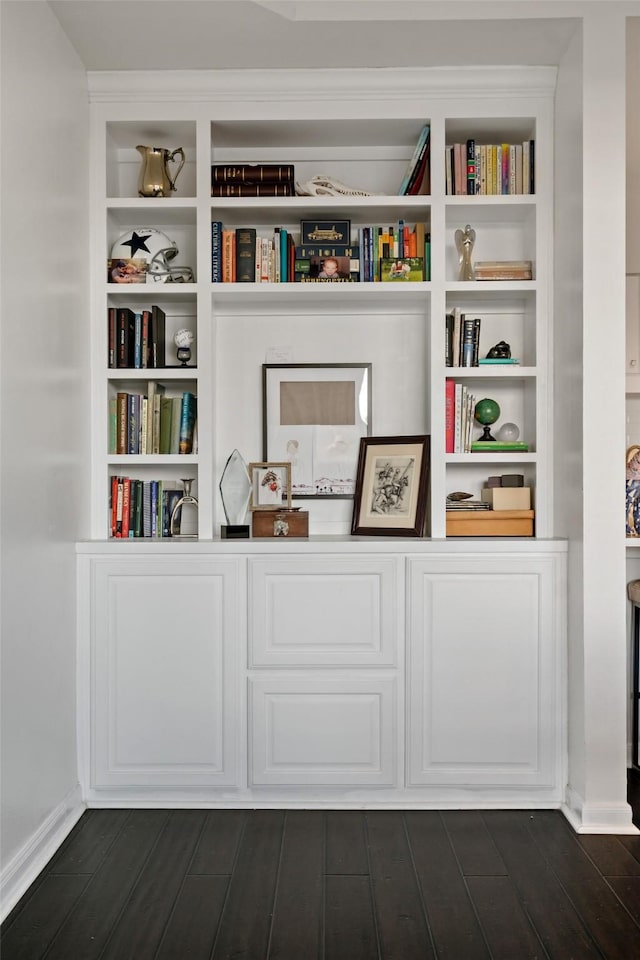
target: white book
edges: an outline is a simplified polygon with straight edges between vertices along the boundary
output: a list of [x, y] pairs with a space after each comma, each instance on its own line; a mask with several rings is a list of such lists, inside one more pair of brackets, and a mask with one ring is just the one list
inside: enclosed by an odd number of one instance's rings
[[462, 416], [462, 405], [463, 385], [456, 382], [455, 387], [455, 408], [454, 431], [454, 453], [461, 453], [461, 438]]

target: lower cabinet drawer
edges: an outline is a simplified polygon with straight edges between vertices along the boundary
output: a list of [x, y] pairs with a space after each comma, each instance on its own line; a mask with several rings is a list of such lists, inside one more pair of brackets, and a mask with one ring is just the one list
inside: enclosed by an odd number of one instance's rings
[[249, 679], [250, 727], [250, 780], [253, 785], [396, 785], [397, 739], [396, 678], [377, 676], [369, 678], [336, 678], [264, 677]]

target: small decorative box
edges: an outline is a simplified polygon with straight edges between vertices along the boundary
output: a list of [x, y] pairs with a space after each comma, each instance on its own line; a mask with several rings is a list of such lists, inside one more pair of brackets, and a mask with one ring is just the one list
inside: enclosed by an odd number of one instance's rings
[[299, 538], [308, 537], [308, 521], [309, 515], [308, 511], [292, 510], [264, 510], [252, 512], [252, 534], [253, 538], [264, 537], [272, 538], [279, 537]]

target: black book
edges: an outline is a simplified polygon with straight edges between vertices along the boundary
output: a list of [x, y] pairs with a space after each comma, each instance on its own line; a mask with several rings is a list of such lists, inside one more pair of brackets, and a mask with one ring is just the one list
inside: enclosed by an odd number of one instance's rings
[[213, 164], [211, 170], [211, 180], [212, 186], [216, 184], [240, 184], [253, 183], [257, 184], [274, 183], [278, 184], [287, 183], [293, 183], [295, 178], [294, 168], [293, 164]]
[[454, 315], [448, 312], [445, 319], [445, 364], [448, 368], [454, 366], [453, 359], [454, 327]]
[[123, 368], [135, 367], [135, 313], [129, 308], [118, 308], [117, 325], [117, 368]]
[[472, 366], [479, 366], [479, 345], [481, 322], [481, 318], [474, 318], [473, 325], [473, 353]]
[[149, 366], [153, 368], [162, 368], [166, 366], [165, 344], [166, 328], [166, 316], [163, 310], [154, 304], [151, 309], [150, 353], [150, 361]]
[[240, 227], [235, 230], [236, 256], [236, 282], [255, 282], [256, 256], [256, 229], [251, 227]]

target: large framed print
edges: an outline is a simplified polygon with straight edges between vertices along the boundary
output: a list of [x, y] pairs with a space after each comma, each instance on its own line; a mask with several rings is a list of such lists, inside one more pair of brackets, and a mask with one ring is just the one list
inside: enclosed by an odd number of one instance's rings
[[371, 434], [371, 363], [328, 364], [263, 364], [263, 456], [265, 461], [282, 461], [291, 463], [291, 490], [293, 498], [350, 498], [355, 494], [357, 464], [361, 438]]
[[423, 536], [425, 532], [427, 493], [430, 471], [430, 436], [400, 436], [396, 437], [368, 437], [361, 440], [358, 463], [357, 480], [351, 533], [357, 535]]

